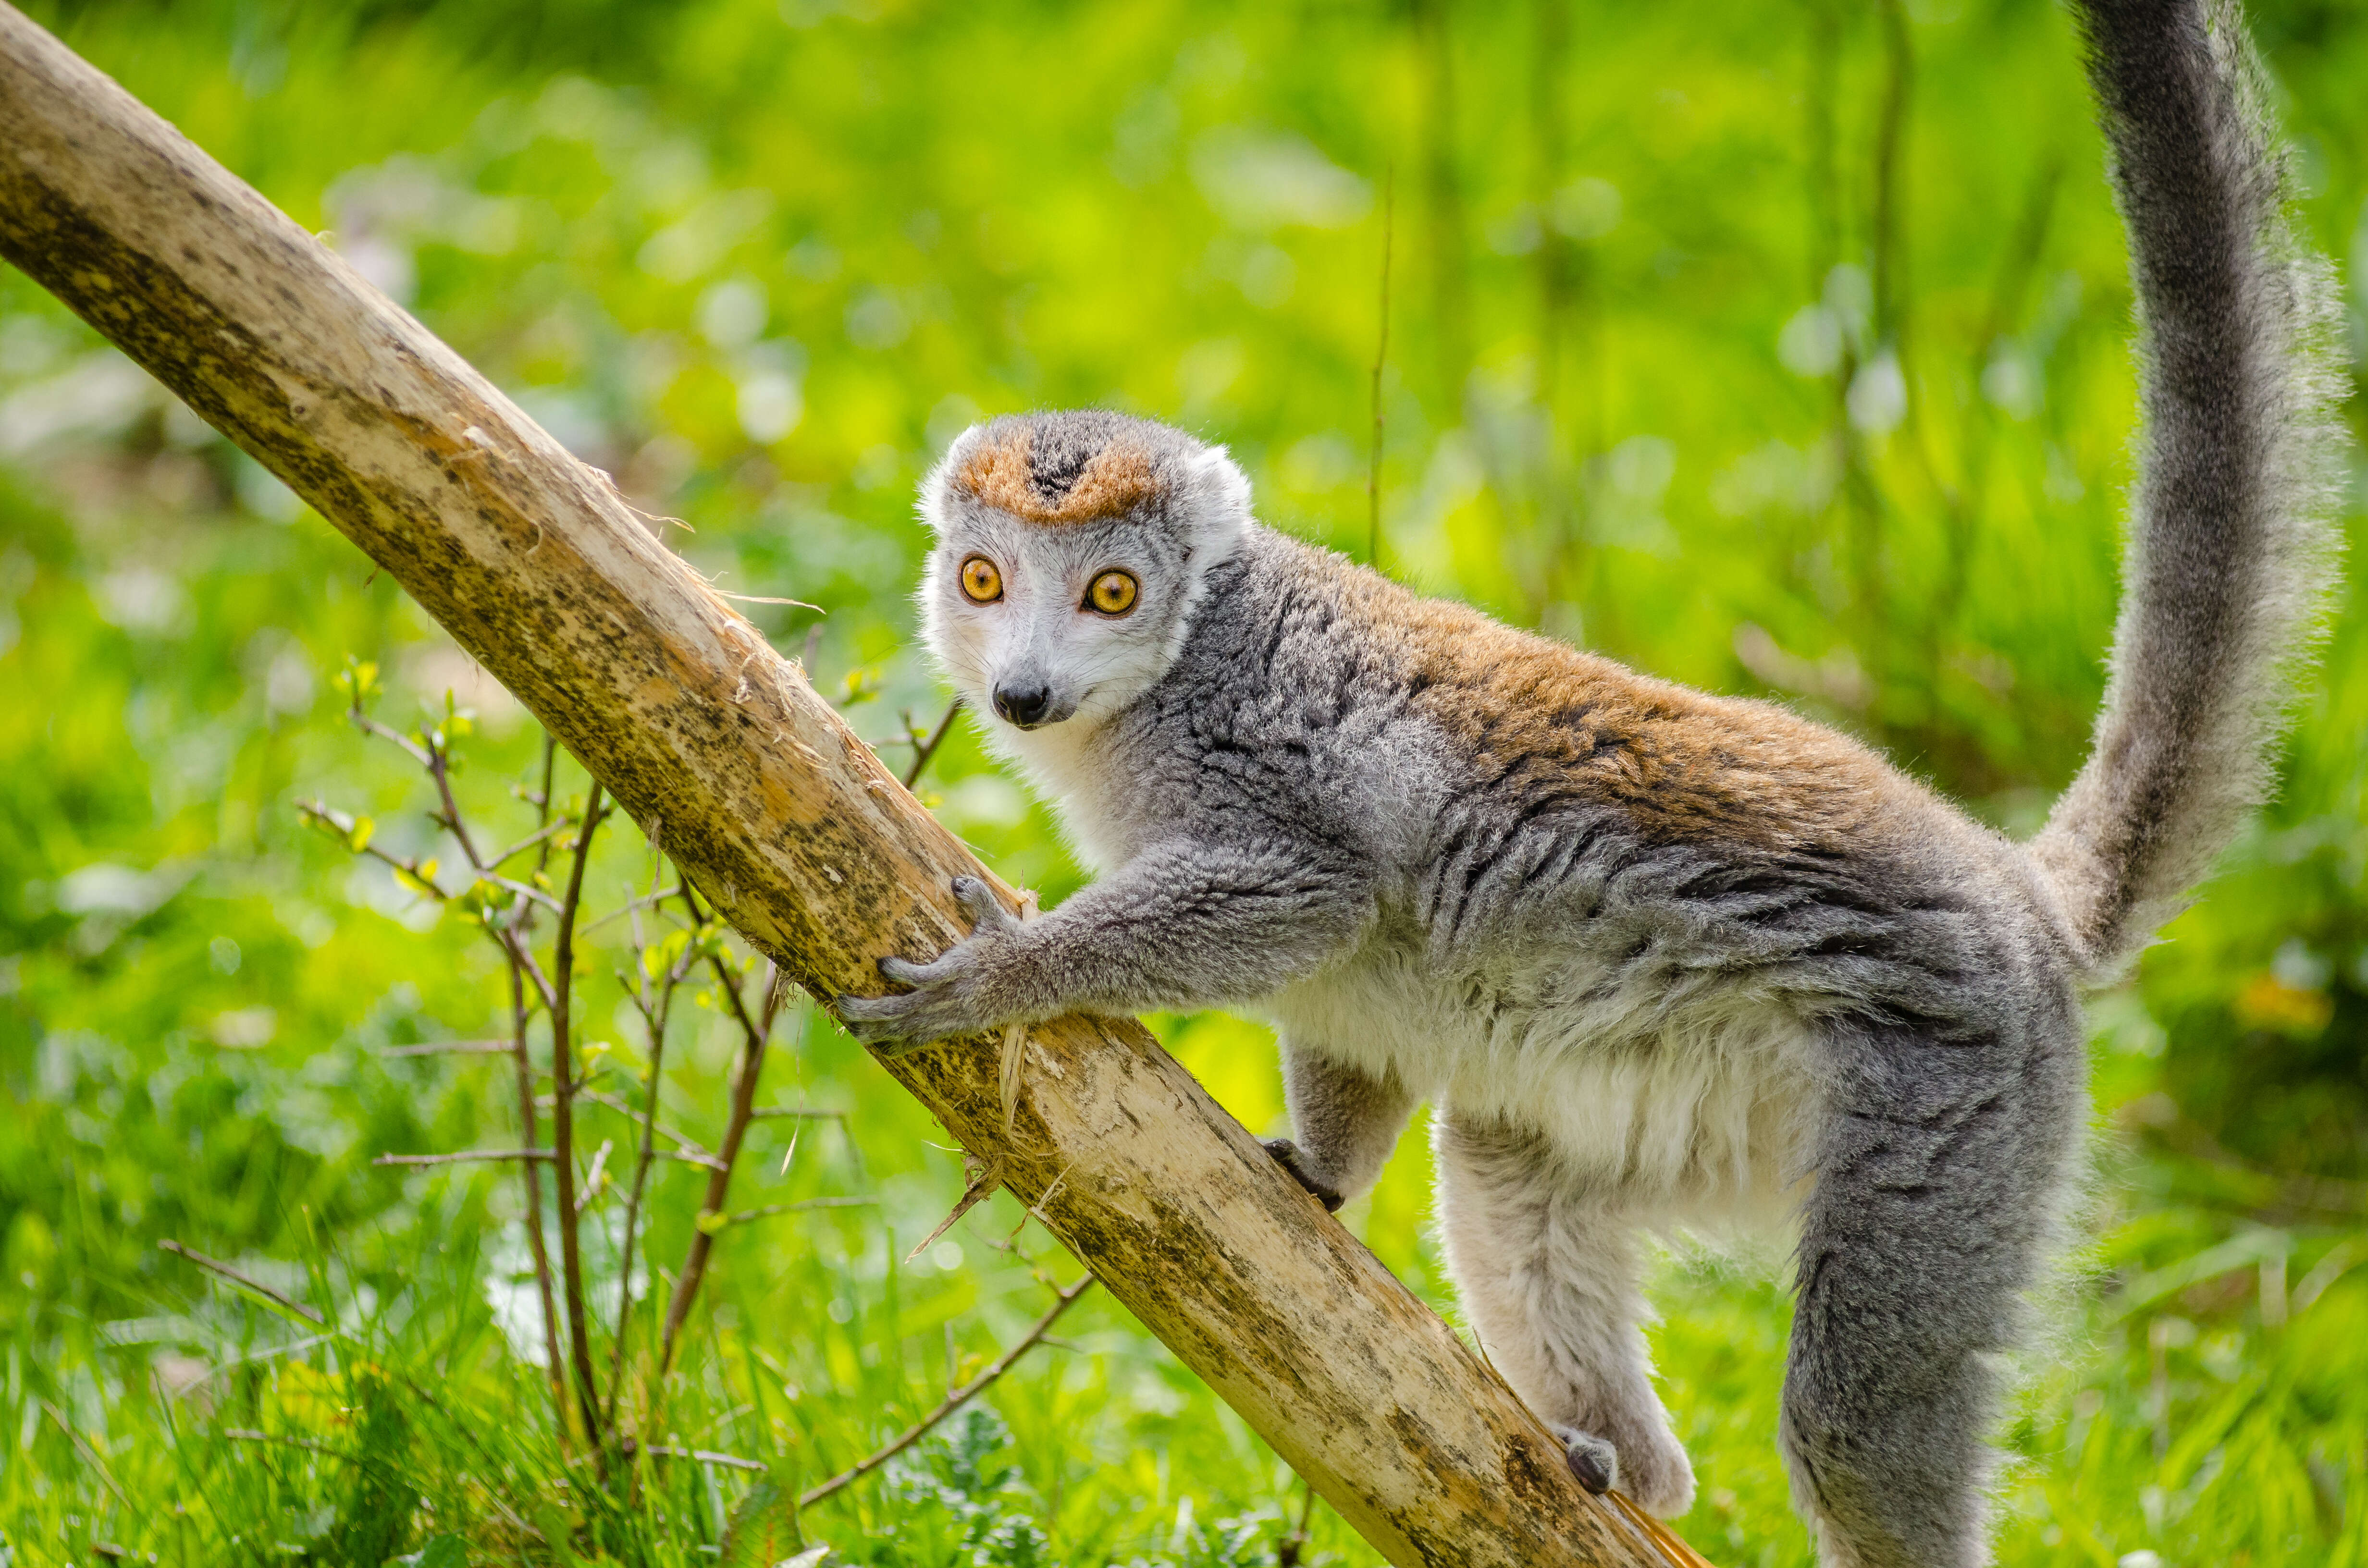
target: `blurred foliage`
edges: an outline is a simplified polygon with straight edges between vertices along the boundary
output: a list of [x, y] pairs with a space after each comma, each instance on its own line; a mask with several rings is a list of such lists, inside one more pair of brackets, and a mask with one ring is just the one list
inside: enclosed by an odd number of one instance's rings
[[[1675, 679], [1781, 699], [1869, 737], [2000, 825], [2027, 830], [2078, 764], [2100, 686], [2134, 403], [2121, 244], [2064, 14], [2040, 0], [1718, 6], [923, 6], [900, 0], [92, 0], [30, 10], [409, 306], [670, 528], [671, 543], [729, 591], [814, 600], [828, 615], [749, 607], [887, 748], [944, 701], [911, 645], [915, 481], [965, 421], [1011, 408], [1110, 402], [1230, 442], [1274, 524]], [[729, 1464], [650, 1463], [628, 1507], [575, 1481], [549, 1417], [538, 1325], [515, 1311], [526, 1248], [513, 1175], [372, 1167], [375, 1153], [498, 1146], [518, 1130], [502, 1062], [384, 1051], [507, 1029], [501, 964], [479, 938], [300, 820], [300, 799], [364, 814], [400, 854], [450, 858], [416, 772], [343, 722], [331, 678], [350, 655], [381, 665], [389, 722], [472, 710], [459, 787], [470, 810], [523, 830], [541, 744], [518, 708], [320, 520], [14, 273], [0, 276], [0, 1563], [90, 1562], [105, 1545], [171, 1561], [708, 1561], [752, 1483]], [[2024, 1369], [1999, 1497], [2005, 1562], [2368, 1564], [2368, 611], [2347, 588], [2298, 716], [2281, 796], [2198, 905], [2095, 1012], [2100, 1179], [2046, 1350]], [[808, 1484], [880, 1445], [1014, 1337], [1068, 1269], [1000, 1198], [907, 1264], [962, 1184], [942, 1136], [824, 1019], [787, 1024], [759, 1096], [847, 1113], [844, 1129], [758, 1122], [734, 1205], [864, 1191], [880, 1203], [732, 1226], [649, 1437], [773, 1466], [766, 1485]], [[1300, 1506], [1287, 1470], [1099, 1291], [983, 1403], [801, 1526], [850, 1561], [912, 1564], [1273, 1562]], [[1786, 1314], [1779, 1260], [1677, 1249], [1662, 1265], [1659, 1359], [1705, 1484], [1683, 1531], [1722, 1564], [1806, 1564], [1772, 1440]], [[2310, 234], [2357, 278], [2368, 264], [2368, 16], [2327, 0], [2258, 7]], [[924, 785], [932, 806], [1006, 875], [1056, 900], [1079, 880], [1048, 821], [958, 728]], [[1281, 1120], [1270, 1037], [1216, 1016], [1156, 1020], [1163, 1036], [1255, 1131]], [[1417, 1136], [1349, 1219], [1410, 1285], [1452, 1312], [1427, 1228], [1428, 1153]], [[734, 1035], [701, 1012], [667, 1060], [668, 1112], [707, 1140], [723, 1122]], [[588, 960], [586, 1034], [633, 1064], [613, 923]], [[325, 1332], [155, 1248], [169, 1236], [328, 1313]], [[664, 1166], [652, 1256], [682, 1256], [703, 1176]], [[647, 851], [613, 841], [594, 864], [596, 917], [648, 886]], [[1373, 1561], [1322, 1508], [1302, 1561]], [[2368, 358], [2368, 301], [2347, 296], [2353, 359]], [[1378, 541], [1365, 485], [1379, 415]], [[1388, 353], [1374, 375], [1387, 247]]]

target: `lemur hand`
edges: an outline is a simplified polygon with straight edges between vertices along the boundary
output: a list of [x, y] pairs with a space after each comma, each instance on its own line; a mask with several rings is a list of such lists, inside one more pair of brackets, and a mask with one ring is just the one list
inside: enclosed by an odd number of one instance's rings
[[999, 962], [1009, 955], [1021, 926], [982, 879], [957, 876], [951, 884], [955, 900], [974, 925], [972, 934], [926, 964], [894, 957], [881, 959], [878, 967], [887, 980], [913, 987], [909, 992], [873, 998], [841, 997], [836, 1006], [839, 1018], [851, 1035], [867, 1045], [889, 1046], [886, 1055], [898, 1055], [941, 1040], [977, 1034], [1007, 1020], [1008, 999], [995, 995]]

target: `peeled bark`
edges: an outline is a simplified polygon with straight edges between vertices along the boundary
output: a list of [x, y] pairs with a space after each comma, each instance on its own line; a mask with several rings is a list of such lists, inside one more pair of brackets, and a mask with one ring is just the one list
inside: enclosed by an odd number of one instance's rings
[[[754, 629], [661, 543], [598, 473], [575, 460], [470, 366], [269, 203], [22, 15], [0, 4], [0, 250], [292, 488], [402, 585], [573, 753], [743, 933], [818, 998], [876, 991], [879, 955], [933, 951], [962, 935], [948, 881], [980, 869]], [[1072, 1017], [1032, 1030], [1017, 1127], [1004, 1133], [994, 1040], [952, 1042], [882, 1063], [1042, 1219], [1093, 1272], [1394, 1563], [1645, 1565], [1676, 1561], [1628, 1511], [1583, 1494], [1554, 1442], [1495, 1375], [1318, 1205], [1137, 1024]]]

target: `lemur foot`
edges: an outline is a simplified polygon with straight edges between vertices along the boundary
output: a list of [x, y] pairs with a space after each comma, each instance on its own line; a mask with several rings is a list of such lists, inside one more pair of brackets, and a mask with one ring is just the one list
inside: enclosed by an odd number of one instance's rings
[[1565, 1460], [1572, 1473], [1588, 1492], [1599, 1495], [1616, 1487], [1649, 1513], [1661, 1517], [1676, 1517], [1691, 1508], [1695, 1486], [1690, 1460], [1673, 1436], [1664, 1431], [1623, 1444], [1570, 1426], [1552, 1424], [1549, 1428], [1565, 1446]]
[[1307, 1191], [1320, 1201], [1328, 1213], [1338, 1211], [1345, 1200], [1343, 1195], [1317, 1179], [1308, 1172], [1300, 1151], [1292, 1140], [1280, 1138], [1267, 1141], [1264, 1145], [1270, 1155]]

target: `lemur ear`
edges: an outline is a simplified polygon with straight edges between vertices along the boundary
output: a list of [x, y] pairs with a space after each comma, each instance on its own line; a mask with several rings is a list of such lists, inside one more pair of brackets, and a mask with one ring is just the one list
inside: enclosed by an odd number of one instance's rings
[[1227, 557], [1238, 543], [1252, 518], [1252, 491], [1247, 476], [1222, 445], [1210, 447], [1190, 460], [1185, 509], [1195, 555], [1206, 565]]
[[951, 477], [973, 454], [985, 428], [983, 423], [973, 423], [954, 438], [944, 454], [921, 481], [916, 496], [916, 509], [922, 521], [940, 539], [945, 534], [952, 515], [950, 492]]

